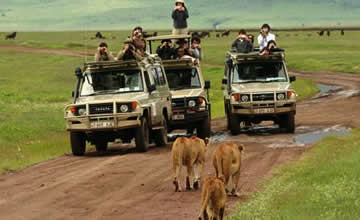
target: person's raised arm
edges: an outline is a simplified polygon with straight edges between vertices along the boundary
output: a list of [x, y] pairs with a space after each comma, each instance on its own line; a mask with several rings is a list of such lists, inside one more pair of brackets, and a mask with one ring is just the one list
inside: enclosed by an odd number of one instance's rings
[[184, 5], [184, 10], [186, 18], [189, 18], [189, 13], [186, 7]]

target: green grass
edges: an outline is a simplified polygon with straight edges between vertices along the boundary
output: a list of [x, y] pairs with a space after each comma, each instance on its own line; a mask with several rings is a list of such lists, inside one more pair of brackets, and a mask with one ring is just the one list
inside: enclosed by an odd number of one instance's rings
[[320, 142], [310, 151], [305, 154], [302, 159], [282, 167], [274, 172], [275, 177], [269, 180], [265, 181], [262, 185], [265, 189], [255, 194], [253, 199], [247, 202], [239, 204], [234, 214], [227, 218], [228, 220], [245, 219], [333, 219], [358, 219], [360, 215], [360, 202], [359, 198], [360, 192], [360, 165], [359, 161], [360, 155], [360, 129], [354, 129], [349, 137], [329, 137]]
[[[174, 5], [174, 1], [152, 0], [150, 4], [148, 0], [101, 0], [89, 2], [89, 0], [70, 1], [66, 0], [2, 0], [2, 6], [0, 10], [0, 30], [77, 30], [85, 28], [98, 29], [126, 29], [140, 24], [147, 28], [172, 28], [171, 11]], [[216, 27], [220, 28], [235, 27], [258, 27], [266, 21], [277, 27], [293, 27], [329, 25], [334, 26], [339, 24], [346, 25], [358, 25], [360, 5], [358, 0], [323, 0], [315, 3], [311, 0], [295, 0], [291, 1], [279, 0], [229, 0], [225, 1], [209, 0], [205, 1], [189, 0], [186, 3], [190, 13], [189, 26], [193, 28], [211, 28]], [[256, 13], [261, 11], [264, 13]]]
[[[286, 59], [289, 70], [304, 71], [322, 71], [343, 72], [356, 73], [360, 72], [360, 65], [357, 58], [360, 56], [360, 43], [358, 40], [360, 37], [360, 32], [356, 31], [350, 32], [346, 32], [344, 36], [340, 36], [339, 32], [333, 32], [330, 37], [325, 36], [320, 37], [314, 32], [303, 32], [278, 32], [279, 36], [277, 39], [279, 46], [286, 49]], [[88, 50], [90, 54], [93, 53], [99, 43], [104, 40], [91, 39], [95, 34], [95, 32], [24, 32], [19, 34], [17, 40], [5, 40], [0, 37], [0, 45], [20, 45], [28, 47], [35, 47], [61, 49], [68, 49], [80, 51]], [[236, 38], [236, 33], [232, 33], [230, 37], [226, 38], [215, 38], [215, 33], [213, 33], [210, 39], [204, 39], [202, 43], [205, 56], [204, 63], [208, 63], [214, 65], [223, 66], [225, 54], [232, 42]], [[111, 32], [102, 32], [108, 38], [104, 41], [108, 42], [110, 49], [116, 54], [122, 47], [122, 42], [130, 33], [126, 31], [117, 31]], [[159, 34], [165, 34], [170, 32], [159, 32]], [[257, 35], [257, 33], [252, 34]]]
[[62, 154], [69, 151], [69, 146], [65, 129], [63, 115], [63, 109], [66, 103], [70, 102], [71, 93], [74, 83], [73, 68], [80, 65], [83, 59], [70, 57], [41, 55], [37, 54], [17, 53], [2, 50], [0, 53], [1, 58], [0, 65], [1, 72], [0, 79], [0, 106], [0, 152], [0, 172], [24, 167], [34, 163], [48, 159]]

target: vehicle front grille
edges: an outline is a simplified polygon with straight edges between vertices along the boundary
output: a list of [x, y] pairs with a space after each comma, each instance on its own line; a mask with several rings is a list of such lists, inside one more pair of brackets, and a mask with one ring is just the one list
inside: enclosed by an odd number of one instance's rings
[[274, 101], [274, 95], [273, 93], [269, 93], [267, 94], [254, 94], [252, 95], [253, 101]]
[[89, 107], [89, 113], [92, 114], [110, 114], [114, 112], [113, 105], [113, 103], [105, 103], [103, 104], [90, 104]]
[[185, 107], [185, 99], [183, 98], [179, 98], [181, 99], [172, 99], [172, 107], [177, 108], [181, 108]]

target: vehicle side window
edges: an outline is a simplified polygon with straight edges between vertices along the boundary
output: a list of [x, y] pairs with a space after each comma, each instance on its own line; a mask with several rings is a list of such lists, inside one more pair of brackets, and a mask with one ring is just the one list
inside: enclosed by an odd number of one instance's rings
[[154, 83], [155, 85], [154, 80], [147, 71], [144, 71], [144, 73], [146, 84], [147, 86], [154, 85]]
[[164, 74], [162, 69], [161, 67], [157, 67], [156, 69], [159, 79], [159, 81], [161, 85], [165, 85], [166, 83], [165, 74]]
[[151, 72], [154, 78], [155, 82], [155, 84], [158, 85], [156, 86], [161, 85], [161, 83], [157, 72], [155, 68], [153, 68], [152, 67]]

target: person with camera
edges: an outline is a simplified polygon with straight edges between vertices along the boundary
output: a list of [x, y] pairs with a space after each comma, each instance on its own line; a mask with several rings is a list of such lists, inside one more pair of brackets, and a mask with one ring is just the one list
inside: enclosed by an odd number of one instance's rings
[[258, 37], [258, 43], [260, 51], [267, 47], [269, 41], [270, 43], [271, 39], [273, 41], [275, 41], [275, 35], [271, 33], [270, 34], [271, 29], [269, 25], [267, 24], [263, 24], [261, 28], [260, 35]]
[[189, 18], [189, 14], [187, 8], [186, 8], [184, 0], [176, 0], [174, 9], [173, 9], [172, 13], [173, 25], [173, 29], [172, 34], [175, 35], [185, 35], [188, 33], [188, 29], [187, 20]]
[[175, 56], [175, 50], [172, 46], [172, 44], [171, 40], [167, 39], [161, 41], [161, 45], [157, 48], [156, 52], [159, 56], [161, 59], [166, 60], [173, 59]]
[[95, 60], [96, 62], [103, 61], [114, 61], [115, 59], [111, 52], [108, 50], [108, 46], [106, 42], [101, 42], [99, 45], [95, 54]]
[[191, 43], [190, 52], [191, 56], [197, 59], [201, 60], [203, 56], [201, 46], [201, 39], [198, 37], [194, 37], [191, 39]]
[[253, 46], [250, 41], [246, 32], [244, 29], [241, 29], [238, 34], [237, 38], [232, 44], [232, 49], [238, 53], [248, 53], [253, 51]]
[[141, 60], [144, 55], [145, 55], [146, 43], [142, 36], [142, 29], [141, 27], [138, 27], [134, 28], [132, 33], [132, 37], [124, 41], [124, 48], [118, 53], [117, 60], [129, 60], [134, 59]]

